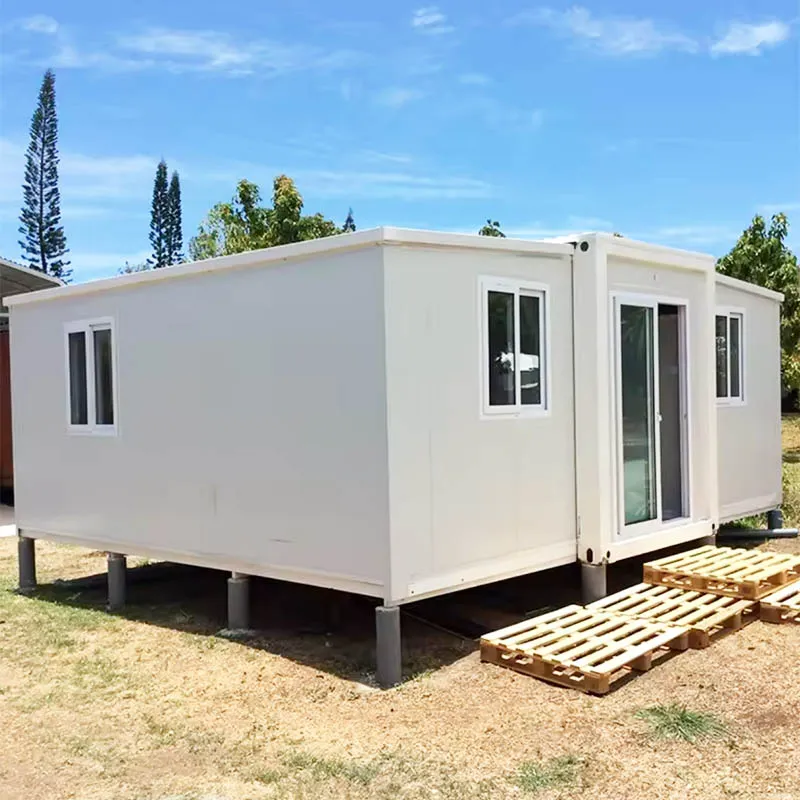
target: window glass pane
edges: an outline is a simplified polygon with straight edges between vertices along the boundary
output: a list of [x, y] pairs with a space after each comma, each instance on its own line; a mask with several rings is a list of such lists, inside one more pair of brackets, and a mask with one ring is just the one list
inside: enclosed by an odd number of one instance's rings
[[535, 296], [520, 295], [520, 353], [519, 362], [520, 370], [521, 404], [526, 405], [538, 405], [542, 403], [543, 393], [542, 379], [543, 375], [540, 333], [540, 298]]
[[492, 406], [515, 405], [514, 325], [514, 294], [489, 290], [487, 300], [489, 392], [489, 402]]
[[722, 398], [728, 397], [728, 363], [727, 316], [718, 316], [716, 318], [716, 396]]
[[730, 394], [732, 398], [737, 398], [741, 397], [741, 387], [740, 340], [740, 327], [741, 319], [737, 314], [730, 317], [729, 345], [730, 349]]
[[101, 425], [114, 425], [113, 394], [112, 353], [111, 333], [110, 329], [93, 330], [94, 352], [96, 415], [96, 424]]
[[70, 422], [74, 425], [83, 425], [88, 424], [88, 409], [86, 359], [86, 337], [84, 332], [73, 332], [68, 334]]

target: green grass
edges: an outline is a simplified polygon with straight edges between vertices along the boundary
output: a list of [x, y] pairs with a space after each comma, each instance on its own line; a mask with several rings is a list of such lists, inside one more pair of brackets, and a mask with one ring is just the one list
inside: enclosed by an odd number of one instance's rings
[[516, 783], [524, 792], [535, 793], [548, 788], [566, 787], [574, 784], [577, 780], [584, 762], [576, 756], [566, 755], [542, 763], [536, 762], [525, 762], [519, 767], [516, 777]]
[[340, 759], [319, 756], [302, 751], [288, 751], [282, 755], [283, 764], [291, 770], [308, 771], [317, 779], [331, 779], [340, 778], [366, 786], [374, 780], [379, 770], [379, 765], [373, 761], [365, 763]]
[[667, 738], [678, 739], [693, 743], [700, 739], [709, 738], [720, 738], [727, 735], [727, 727], [724, 722], [713, 714], [692, 711], [677, 703], [665, 705], [657, 705], [642, 709], [635, 715], [649, 724], [653, 735], [659, 738]]

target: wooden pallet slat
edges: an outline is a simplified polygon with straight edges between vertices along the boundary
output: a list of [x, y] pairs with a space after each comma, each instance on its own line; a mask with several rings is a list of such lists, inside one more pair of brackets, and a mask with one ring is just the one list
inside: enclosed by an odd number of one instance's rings
[[689, 632], [688, 642], [690, 647], [698, 649], [708, 647], [712, 638], [728, 629], [738, 629], [747, 621], [755, 618], [756, 602], [716, 595], [641, 583], [588, 605], [587, 610], [600, 611], [612, 614], [648, 620], [666, 625], [675, 625], [687, 628]]
[[760, 618], [765, 621], [774, 623], [793, 622], [800, 623], [800, 582], [795, 582], [776, 591], [763, 598], [760, 604]]
[[739, 548], [729, 548], [706, 546], [684, 553], [667, 557], [643, 564], [643, 578], [645, 583], [732, 597], [755, 601], [773, 591], [776, 587], [800, 580], [800, 556]]
[[676, 625], [664, 625], [651, 621], [601, 612], [575, 605], [513, 625], [486, 635], [481, 639], [481, 659], [554, 683], [602, 695], [632, 672], [647, 671], [655, 658], [674, 650], [684, 650], [688, 645], [689, 629]]

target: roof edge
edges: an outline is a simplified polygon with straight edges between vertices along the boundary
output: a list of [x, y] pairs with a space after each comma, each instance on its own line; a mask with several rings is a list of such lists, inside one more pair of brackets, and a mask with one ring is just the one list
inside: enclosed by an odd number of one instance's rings
[[98, 293], [211, 272], [217, 272], [309, 258], [319, 254], [344, 252], [382, 244], [477, 249], [556, 256], [569, 255], [572, 251], [572, 246], [528, 240], [488, 237], [471, 234], [446, 233], [390, 227], [379, 227], [319, 239], [283, 245], [158, 269], [116, 276], [83, 283], [36, 291], [7, 298], [7, 305], [11, 307], [50, 300]]
[[36, 269], [31, 268], [7, 258], [0, 257], [0, 263], [4, 266], [15, 270], [23, 274], [29, 275], [51, 282], [54, 286], [61, 287], [65, 285], [64, 281], [57, 277]]
[[753, 283], [732, 277], [722, 273], [715, 272], [716, 282], [724, 286], [743, 291], [775, 301], [779, 303], [784, 300], [784, 294]]

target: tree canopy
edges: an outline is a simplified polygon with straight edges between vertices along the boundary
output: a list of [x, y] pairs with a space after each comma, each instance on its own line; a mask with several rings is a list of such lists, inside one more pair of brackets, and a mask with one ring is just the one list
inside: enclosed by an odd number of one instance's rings
[[23, 188], [23, 204], [21, 212], [19, 233], [23, 236], [19, 243], [23, 253], [23, 260], [31, 267], [69, 282], [71, 272], [68, 268], [66, 239], [61, 221], [60, 196], [58, 181], [58, 126], [55, 99], [55, 76], [51, 70], [47, 70], [43, 78], [36, 108], [31, 121], [29, 145], [27, 149]]
[[780, 330], [782, 355], [782, 378], [785, 390], [800, 389], [800, 275], [797, 258], [785, 243], [789, 225], [786, 215], [780, 213], [772, 216], [769, 226], [761, 215], [755, 215], [751, 224], [741, 235], [731, 251], [717, 262], [717, 270], [721, 273], [783, 293], [785, 298], [782, 305]]
[[198, 234], [190, 241], [189, 250], [194, 261], [301, 241], [326, 237], [342, 233], [342, 229], [321, 214], [302, 215], [303, 200], [292, 179], [285, 175], [279, 175], [273, 181], [272, 206], [262, 206], [260, 190], [255, 183], [245, 180], [239, 182], [234, 198], [230, 202], [215, 204], [199, 227]]
[[505, 238], [505, 234], [501, 230], [499, 221], [492, 221], [491, 219], [487, 219], [486, 224], [479, 229], [478, 235], [485, 236]]

